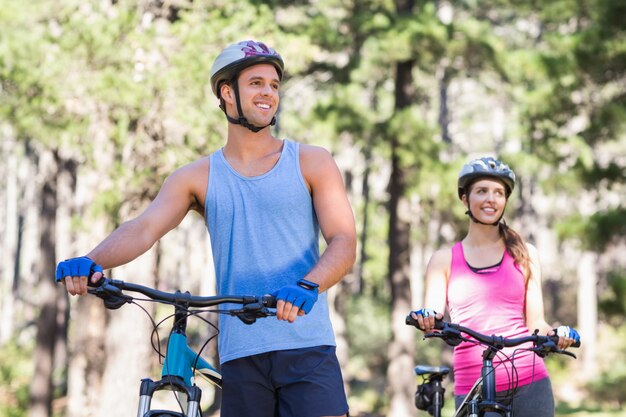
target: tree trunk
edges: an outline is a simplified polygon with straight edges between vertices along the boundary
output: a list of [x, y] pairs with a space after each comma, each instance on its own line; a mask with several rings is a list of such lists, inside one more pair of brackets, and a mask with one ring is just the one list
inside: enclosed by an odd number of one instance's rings
[[30, 386], [29, 417], [51, 417], [52, 409], [53, 387], [52, 380], [58, 325], [57, 319], [58, 309], [58, 300], [64, 296], [64, 291], [55, 284], [53, 277], [55, 265], [55, 226], [57, 201], [56, 190], [57, 184], [58, 158], [57, 154], [45, 153], [40, 160], [40, 165], [43, 181], [41, 192], [41, 202], [39, 215], [40, 225], [39, 262], [36, 271], [39, 281], [38, 290], [40, 311], [37, 320], [37, 328], [36, 345], [34, 354], [35, 368], [35, 375]]
[[[585, 252], [580, 259], [577, 272], [578, 278], [578, 294], [577, 301], [578, 321], [577, 326], [584, 340], [580, 350], [580, 357], [579, 361], [581, 372], [576, 373], [586, 379], [593, 378], [597, 371], [596, 354], [597, 350], [596, 341], [598, 317], [597, 300], [597, 255], [592, 252]], [[566, 323], [564, 324], [574, 325], [574, 323]]]
[[363, 294], [364, 288], [364, 272], [365, 264], [368, 260], [367, 251], [368, 232], [369, 222], [370, 194], [370, 179], [372, 156], [372, 146], [373, 138], [369, 137], [363, 153], [365, 164], [362, 181], [362, 190], [363, 202], [361, 226], [360, 247], [360, 253], [358, 267], [356, 273], [356, 292], [359, 294]]
[[451, 76], [449, 66], [449, 58], [445, 58], [440, 62], [440, 66], [437, 74], [439, 83], [439, 112], [438, 121], [441, 131], [442, 140], [447, 144], [451, 144], [452, 142], [449, 132], [450, 118], [448, 104], [448, 92]]
[[339, 362], [341, 366], [345, 390], [348, 396], [350, 392], [350, 385], [349, 387], [350, 376], [348, 367], [349, 355], [349, 341], [346, 322], [347, 308], [347, 301], [350, 291], [348, 281], [344, 279], [335, 286], [329, 290], [328, 299], [337, 346], [336, 351]]
[[13, 138], [3, 138], [2, 159], [7, 163], [0, 173], [6, 180], [6, 189], [0, 191], [0, 197], [5, 204], [2, 211], [4, 222], [0, 226], [0, 233], [3, 237], [1, 244], [1, 253], [6, 254], [0, 267], [2, 274], [2, 286], [0, 290], [0, 345], [4, 344], [13, 336], [14, 330], [15, 296], [13, 292], [14, 282], [17, 278], [15, 274], [15, 267], [18, 263], [18, 249], [17, 249], [20, 219], [18, 212], [18, 187], [17, 172], [18, 158], [16, 152], [16, 143]]
[[390, 185], [390, 214], [389, 243], [390, 247], [389, 262], [389, 282], [391, 290], [391, 315], [392, 337], [389, 346], [389, 363], [387, 375], [390, 399], [390, 408], [389, 415], [395, 417], [411, 416], [414, 412], [412, 405], [413, 399], [414, 380], [412, 375], [415, 333], [404, 323], [406, 314], [411, 310], [410, 259], [410, 222], [408, 218], [408, 202], [405, 196], [406, 186], [401, 168], [394, 151], [392, 171]]
[[[155, 368], [158, 361], [157, 355], [152, 349], [150, 335], [153, 329], [152, 324], [145, 311], [134, 305], [126, 304], [118, 310], [102, 310], [106, 317], [106, 334], [104, 340], [104, 351], [102, 385], [95, 390], [100, 393], [94, 416], [101, 417], [132, 415], [137, 412], [140, 382], [142, 378], [160, 379], [160, 367]], [[156, 276], [158, 268], [158, 257], [159, 245], [155, 245], [152, 249], [129, 263], [115, 268], [109, 273], [112, 278], [152, 287], [156, 287]], [[152, 402], [152, 408], [178, 410], [173, 393], [165, 391], [163, 396], [156, 394]], [[137, 216], [136, 202], [128, 201], [120, 209], [120, 218], [125, 220]], [[167, 321], [159, 330], [159, 336], [164, 343], [160, 346], [162, 351], [166, 351], [171, 321]], [[151, 316], [155, 317], [156, 305], [152, 303], [140, 303]], [[173, 313], [173, 309], [166, 309], [167, 314]]]
[[[136, 414], [139, 398], [139, 386], [142, 378], [160, 379], [160, 369], [154, 373], [150, 372], [155, 361], [156, 353], [152, 350], [150, 342], [151, 322], [144, 311], [134, 305], [126, 304], [119, 309], [108, 312], [101, 306], [100, 314], [107, 314], [108, 323], [104, 345], [102, 386], [96, 387], [89, 386], [88, 389], [99, 393], [97, 409], [93, 417], [127, 416]], [[129, 264], [115, 268], [114, 278], [153, 287], [155, 283], [154, 275], [155, 251], [151, 250]], [[166, 325], [158, 331], [161, 338], [166, 339], [169, 333]], [[144, 308], [154, 316], [154, 306], [143, 303]], [[152, 407], [162, 408], [156, 396]], [[174, 397], [172, 393], [163, 400], [168, 401]], [[162, 344], [161, 348], [164, 352], [167, 346]], [[176, 404], [170, 401], [166, 404]], [[86, 417], [90, 414], [82, 414]]]
[[94, 416], [97, 404], [101, 397], [100, 392], [102, 376], [106, 361], [106, 356], [104, 350], [103, 331], [106, 327], [106, 311], [101, 300], [91, 296], [80, 297], [74, 307], [72, 314], [72, 325], [71, 354], [68, 369], [67, 409], [66, 417], [81, 417]]
[[[401, 164], [398, 152], [400, 147], [397, 138], [391, 138], [392, 163], [389, 187], [389, 234], [388, 239], [390, 247], [389, 260], [389, 281], [391, 292], [391, 329], [392, 336], [389, 346], [389, 356], [390, 360], [387, 373], [390, 401], [389, 415], [395, 417], [408, 417], [414, 415], [413, 400], [414, 379], [413, 374], [415, 333], [404, 323], [406, 314], [411, 310], [410, 233], [411, 227], [409, 203], [406, 197], [407, 186], [405, 169]], [[412, 72], [413, 61], [398, 63], [396, 85], [396, 111], [411, 105], [410, 91], [412, 87]], [[412, 7], [411, 3], [399, 2], [405, 7]]]

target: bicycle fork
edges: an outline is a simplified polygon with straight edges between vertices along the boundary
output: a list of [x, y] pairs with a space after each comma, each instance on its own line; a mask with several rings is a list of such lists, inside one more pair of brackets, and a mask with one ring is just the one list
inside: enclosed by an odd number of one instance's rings
[[[154, 415], [162, 415], [186, 417], [195, 417], [199, 415], [201, 394], [201, 389], [197, 386], [187, 386], [181, 378], [172, 376], [168, 376], [158, 381], [152, 381], [150, 378], [142, 379], [140, 389], [140, 396], [137, 417], [146, 417]], [[151, 410], [151, 401], [154, 393], [164, 389], [176, 391], [185, 395], [187, 404], [186, 410], [186, 414], [171, 411]]]

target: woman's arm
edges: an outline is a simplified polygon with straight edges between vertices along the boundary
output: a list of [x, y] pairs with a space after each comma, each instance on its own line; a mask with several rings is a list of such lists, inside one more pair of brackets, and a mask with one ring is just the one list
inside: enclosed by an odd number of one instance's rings
[[447, 305], [447, 285], [449, 277], [452, 252], [450, 248], [445, 248], [435, 252], [430, 259], [427, 267], [425, 281], [426, 279], [425, 300], [424, 307], [433, 310], [438, 314], [436, 316], [424, 317], [412, 313], [413, 318], [417, 320], [422, 330], [426, 332], [434, 330], [435, 318], [442, 319]]
[[538, 253], [536, 247], [531, 244], [526, 243], [530, 259], [530, 276], [526, 287], [525, 316], [525, 321], [526, 325], [530, 331], [539, 330], [540, 334], [548, 334], [553, 328], [545, 321], [542, 288], [542, 279], [541, 270]]

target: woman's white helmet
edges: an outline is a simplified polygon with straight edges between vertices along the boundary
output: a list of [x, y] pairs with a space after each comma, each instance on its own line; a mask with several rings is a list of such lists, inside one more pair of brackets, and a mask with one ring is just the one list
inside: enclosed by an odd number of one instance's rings
[[280, 80], [282, 80], [284, 69], [284, 64], [282, 58], [274, 49], [269, 47], [263, 43], [251, 40], [247, 40], [229, 45], [221, 52], [212, 65], [210, 78], [212, 90], [215, 95], [220, 99], [220, 87], [223, 82], [232, 82], [242, 70], [250, 66], [258, 64], [267, 63], [273, 65], [276, 69]]
[[507, 190], [507, 198], [514, 189], [516, 178], [514, 172], [504, 163], [492, 157], [484, 157], [473, 160], [462, 167], [458, 177], [458, 194], [460, 199], [464, 193], [465, 194], [469, 185], [479, 178], [489, 177], [499, 179], [503, 181]]

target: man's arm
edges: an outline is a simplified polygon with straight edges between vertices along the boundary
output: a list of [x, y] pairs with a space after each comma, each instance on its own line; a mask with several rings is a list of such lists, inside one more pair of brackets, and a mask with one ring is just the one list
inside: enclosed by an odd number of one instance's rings
[[319, 284], [319, 292], [323, 292], [337, 283], [350, 271], [356, 259], [356, 232], [354, 216], [346, 192], [341, 174], [335, 162], [329, 152], [322, 148], [301, 145], [301, 155], [300, 159], [302, 172], [311, 193], [314, 207], [321, 231], [327, 245], [318, 262], [304, 278], [305, 279]]
[[[327, 245], [319, 260], [316, 264], [303, 279], [310, 281], [319, 285], [319, 292], [325, 291], [341, 280], [351, 270], [356, 258], [356, 233], [354, 217], [338, 167], [329, 152], [322, 148], [305, 145], [300, 145], [300, 164], [303, 175], [311, 194], [314, 207], [321, 231]], [[277, 307], [277, 318], [283, 320], [295, 321], [296, 315], [304, 315], [304, 312], [288, 303], [279, 300]]]
[[[206, 179], [201, 178], [201, 172], [208, 173], [208, 168], [204, 171], [198, 162], [180, 168], [170, 175], [163, 184], [157, 196], [139, 216], [121, 225], [91, 251], [86, 256], [105, 269], [111, 268], [128, 263], [149, 250], [160, 238], [179, 224], [190, 209], [195, 208], [198, 200], [198, 193], [201, 188], [201, 184], [206, 184]], [[66, 276], [65, 281], [67, 291], [73, 295], [82, 295], [87, 293], [87, 276]], [[101, 273], [94, 273], [91, 281], [96, 282], [100, 277]]]

